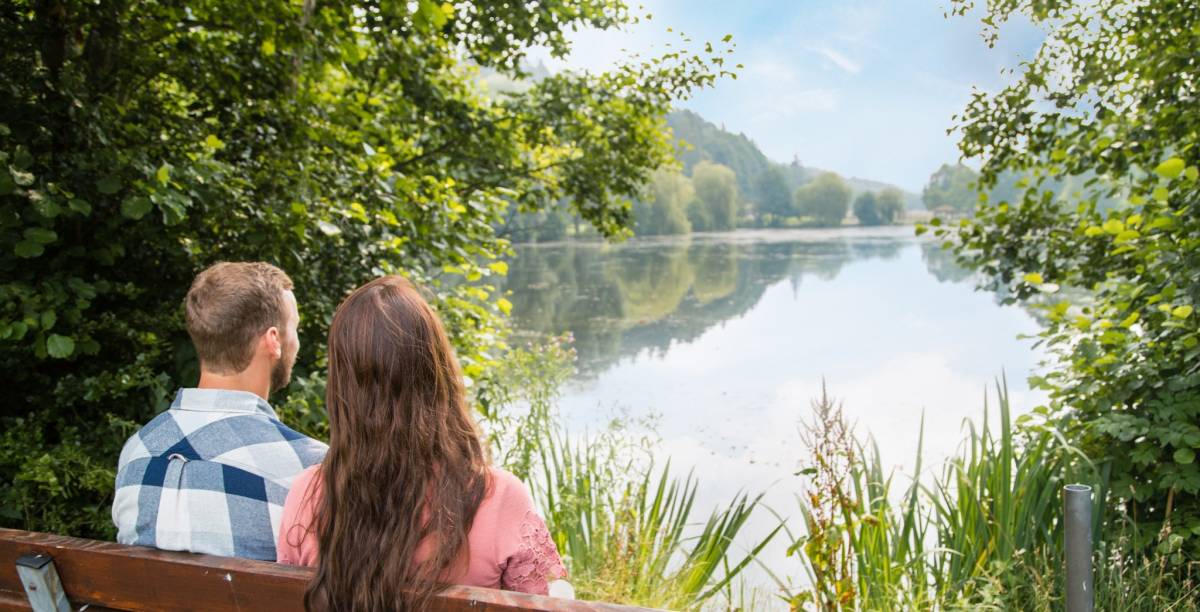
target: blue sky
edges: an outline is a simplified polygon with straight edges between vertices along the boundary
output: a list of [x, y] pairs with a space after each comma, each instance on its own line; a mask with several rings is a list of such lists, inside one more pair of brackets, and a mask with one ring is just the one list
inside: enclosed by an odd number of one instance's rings
[[844, 175], [883, 180], [917, 192], [938, 165], [958, 159], [954, 136], [945, 134], [954, 114], [964, 107], [974, 86], [993, 92], [1005, 82], [1003, 71], [1034, 55], [1044, 33], [1025, 23], [1006, 24], [995, 48], [989, 49], [982, 39], [978, 17], [945, 17], [949, 0], [845, 0], [841, 2], [802, 0], [644, 0], [640, 4], [654, 17], [623, 32], [581, 31], [574, 36], [575, 50], [565, 62], [536, 53], [552, 70], [565, 68], [601, 70], [633, 52], [651, 54], [664, 52], [666, 42], [678, 42], [678, 35], [667, 32], [668, 26], [691, 36], [694, 48], [732, 33], [736, 49], [732, 62], [744, 64], [737, 80], [726, 79], [681, 104], [731, 131], [745, 133], [776, 161], [800, 160], [803, 164], [835, 171]]

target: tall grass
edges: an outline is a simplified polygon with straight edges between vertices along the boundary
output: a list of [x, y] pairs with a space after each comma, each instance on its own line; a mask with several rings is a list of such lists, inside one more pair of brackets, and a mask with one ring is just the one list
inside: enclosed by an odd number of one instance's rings
[[732, 543], [760, 502], [761, 496], [739, 495], [701, 522], [697, 521], [695, 502], [698, 483], [691, 473], [682, 478], [673, 474], [669, 464], [659, 469], [650, 462], [639, 462], [620, 439], [604, 435], [573, 443], [563, 434], [550, 434], [543, 440], [542, 471], [535, 490], [558, 548], [567, 561], [579, 597], [671, 609], [696, 609], [730, 585], [780, 529], [777, 528], [737, 558]]
[[947, 461], [940, 478], [935, 480], [926, 498], [932, 506], [938, 545], [945, 554], [934, 555], [937, 565], [933, 573], [939, 594], [970, 594], [973, 579], [988, 571], [995, 563], [1011, 560], [1020, 551], [1057, 550], [1062, 539], [1061, 523], [1062, 503], [1061, 493], [1070, 464], [1067, 460], [1077, 452], [1059, 438], [1049, 433], [1023, 436], [1013, 427], [1006, 386], [998, 383], [999, 429], [992, 431], [986, 398], [981, 425], [967, 421], [967, 436], [957, 455]]
[[787, 531], [793, 542], [788, 555], [800, 558], [810, 586], [788, 594], [787, 599], [793, 608], [828, 610], [857, 609], [909, 609], [921, 607], [930, 600], [930, 579], [924, 557], [929, 518], [920, 505], [920, 489], [911, 486], [903, 496], [893, 496], [893, 474], [885, 474], [875, 443], [864, 444], [855, 435], [842, 413], [841, 406], [830, 399], [823, 388], [821, 398], [813, 402], [811, 420], [802, 425], [801, 438], [807, 450], [800, 473], [808, 477], [811, 484], [797, 499], [805, 530], [802, 535]]
[[[1068, 482], [1093, 483], [1103, 501], [1106, 483], [1099, 472], [1051, 426], [1015, 428], [1004, 383], [997, 383], [998, 427], [989, 422], [987, 401], [980, 425], [967, 422], [965, 442], [928, 483], [916, 478], [902, 485], [882, 470], [877, 447], [854, 436], [839, 407], [824, 394], [815, 402], [812, 420], [804, 425], [802, 438], [807, 448], [804, 472], [811, 482], [798, 500], [806, 531], [793, 537], [792, 553], [799, 557], [810, 581], [803, 589], [788, 589], [787, 598], [794, 608], [826, 610], [960, 609], [1051, 610], [1062, 609], [1061, 488]], [[1136, 554], [1134, 524], [1101, 507], [1097, 511], [1096, 600], [1098, 610], [1198, 610], [1196, 579], [1200, 565], [1170, 566], [1164, 558]]]
[[553, 407], [559, 389], [570, 374], [573, 352], [566, 345], [570, 338], [553, 338], [512, 351], [491, 387], [485, 420], [497, 461], [530, 485], [580, 598], [671, 609], [698, 609], [720, 592], [733, 602], [734, 581], [778, 532], [778, 527], [745, 551], [735, 550], [734, 541], [758, 506], [762, 495], [741, 494], [706, 516], [695, 506], [699, 481], [690, 473], [680, 477], [667, 464], [658, 469], [651, 459], [652, 438], [634, 435], [629, 423], [617, 418], [608, 429], [590, 437], [571, 439], [556, 418]]

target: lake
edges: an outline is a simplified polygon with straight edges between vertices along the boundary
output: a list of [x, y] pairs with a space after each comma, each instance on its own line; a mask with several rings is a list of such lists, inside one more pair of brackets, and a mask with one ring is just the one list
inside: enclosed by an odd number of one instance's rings
[[[622, 244], [568, 243], [517, 246], [507, 280], [516, 328], [525, 332], [574, 334], [579, 372], [564, 391], [558, 409], [572, 431], [599, 430], [612, 416], [655, 417], [660, 442], [655, 450], [683, 472], [694, 467], [701, 483], [697, 506], [706, 510], [742, 491], [767, 491], [766, 502], [783, 516], [798, 516], [794, 496], [804, 485], [794, 473], [802, 452], [796, 429], [825, 384], [861, 433], [874, 435], [886, 464], [911, 473], [924, 414], [926, 465], [933, 465], [960, 444], [964, 419], [982, 417], [985, 390], [1005, 373], [1014, 412], [1025, 412], [1044, 399], [1024, 382], [1043, 357], [1024, 336], [1037, 333], [1037, 321], [1021, 307], [1001, 306], [993, 293], [977, 291], [974, 277], [954, 264], [952, 255], [930, 241], [915, 237], [911, 227], [824, 230], [751, 230], [684, 237], [634, 239]], [[773, 569], [797, 577], [799, 562], [784, 557], [784, 544], [767, 552]], [[775, 523], [763, 512], [749, 534], [765, 532]]]

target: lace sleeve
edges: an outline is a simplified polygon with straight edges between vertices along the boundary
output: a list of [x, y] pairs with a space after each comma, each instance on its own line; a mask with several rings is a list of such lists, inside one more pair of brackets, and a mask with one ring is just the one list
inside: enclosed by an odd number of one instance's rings
[[566, 570], [542, 518], [533, 510], [526, 512], [520, 526], [520, 540], [516, 552], [509, 558], [501, 577], [501, 589], [547, 595], [549, 582], [565, 576]]

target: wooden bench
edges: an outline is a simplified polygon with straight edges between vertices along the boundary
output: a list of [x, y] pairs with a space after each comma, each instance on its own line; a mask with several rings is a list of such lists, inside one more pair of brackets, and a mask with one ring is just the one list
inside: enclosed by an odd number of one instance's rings
[[[61, 588], [74, 610], [86, 605], [88, 610], [181, 610], [243, 611], [302, 610], [305, 589], [313, 569], [256, 561], [168, 551], [34, 532], [0, 529], [0, 611], [31, 610], [30, 600], [16, 566], [21, 558], [29, 585], [37, 587], [38, 564], [54, 568], [61, 581]], [[632, 612], [645, 609], [611, 604], [563, 599], [482, 588], [457, 586], [448, 589], [435, 599], [430, 610], [438, 612], [471, 611], [476, 612], [525, 611], [534, 610], [568, 612]], [[34, 594], [51, 598], [45, 586]]]

